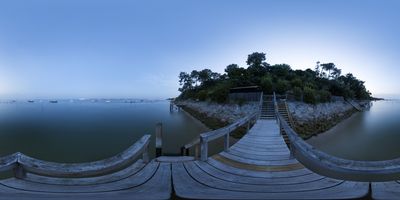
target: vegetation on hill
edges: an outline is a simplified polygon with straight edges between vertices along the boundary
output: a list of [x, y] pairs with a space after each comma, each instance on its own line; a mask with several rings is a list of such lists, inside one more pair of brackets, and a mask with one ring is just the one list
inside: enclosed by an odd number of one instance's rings
[[179, 82], [181, 86], [179, 90], [181, 93], [178, 99], [197, 99], [201, 101], [210, 100], [216, 102], [222, 103], [227, 101], [230, 88], [236, 87], [257, 85], [261, 87], [265, 94], [270, 94], [275, 91], [278, 94], [292, 94], [298, 100], [302, 100], [307, 103], [312, 103], [327, 102], [331, 100], [331, 96], [340, 96], [351, 99], [370, 99], [372, 94], [364, 87], [364, 82], [358, 79], [350, 73], [345, 75], [341, 75], [341, 69], [337, 68], [334, 63], [323, 63], [317, 62], [315, 69], [297, 70], [293, 70], [288, 64], [281, 64], [271, 65], [266, 62], [266, 57], [265, 53], [256, 52], [249, 55], [247, 61], [247, 68], [240, 67], [236, 64], [230, 64], [225, 69], [225, 73], [221, 74], [214, 72], [209, 69], [205, 69], [198, 71], [194, 69], [191, 73], [181, 72], [179, 75]]

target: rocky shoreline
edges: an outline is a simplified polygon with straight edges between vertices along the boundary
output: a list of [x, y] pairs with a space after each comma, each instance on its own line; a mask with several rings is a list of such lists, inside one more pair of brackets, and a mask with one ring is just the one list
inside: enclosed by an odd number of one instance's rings
[[[288, 101], [287, 104], [291, 115], [295, 124], [295, 130], [303, 139], [307, 139], [313, 136], [324, 132], [330, 129], [342, 121], [348, 118], [358, 111], [354, 104], [359, 105], [359, 107], [368, 107], [370, 101], [359, 101], [350, 103], [346, 101], [336, 101], [327, 103], [323, 103], [315, 105], [294, 101]], [[181, 107], [188, 113], [203, 123], [203, 124], [211, 129], [217, 129], [225, 126], [241, 118], [258, 111], [259, 107], [259, 104], [255, 102], [241, 105], [233, 104], [221, 104], [198, 101], [187, 100], [185, 101], [174, 102], [175, 104]], [[239, 133], [236, 137], [242, 137]]]
[[342, 121], [348, 118], [358, 111], [354, 106], [349, 103], [345, 101], [339, 101], [314, 105], [293, 101], [295, 102], [288, 102], [288, 107], [291, 115], [295, 124], [295, 130], [303, 139], [307, 139], [313, 136], [324, 132], [330, 129]]
[[234, 104], [220, 104], [208, 102], [200, 101], [185, 100], [187, 101], [181, 101], [175, 102], [176, 105], [192, 109], [204, 114], [208, 117], [220, 119], [219, 120], [224, 123], [232, 123], [239, 119], [254, 113], [259, 110], [259, 103], [247, 103], [242, 105]]
[[[226, 126], [234, 122], [239, 119], [254, 113], [259, 110], [259, 103], [249, 103], [241, 105], [233, 104], [220, 104], [208, 102], [186, 100], [184, 101], [178, 101], [173, 103], [181, 108], [190, 115], [202, 123], [209, 128], [213, 130]], [[245, 129], [241, 128], [231, 134], [232, 137], [237, 139], [242, 137], [245, 133]]]

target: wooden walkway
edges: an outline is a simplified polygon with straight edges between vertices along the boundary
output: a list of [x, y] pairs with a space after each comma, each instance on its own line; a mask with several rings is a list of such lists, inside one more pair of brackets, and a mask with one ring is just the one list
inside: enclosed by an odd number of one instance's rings
[[368, 183], [356, 182], [337, 180], [319, 175], [307, 169], [291, 156], [290, 152], [281, 135], [276, 120], [262, 120], [261, 118], [245, 136], [228, 150], [220, 153], [211, 157], [206, 161], [191, 161], [176, 163], [172, 163], [172, 171], [173, 185], [177, 196], [189, 199], [351, 199], [365, 197], [368, 193]]
[[[104, 160], [87, 163], [70, 164], [64, 163], [54, 163], [38, 160], [19, 153], [0, 159], [0, 168], [6, 169], [12, 167], [16, 178], [12, 178], [0, 180], [0, 199], [75, 199], [169, 199], [172, 193], [171, 176], [171, 163], [162, 163], [155, 160], [148, 162], [148, 155], [147, 150], [150, 136], [146, 135], [122, 153], [110, 158]], [[136, 158], [143, 154], [143, 158]]]
[[169, 199], [171, 191], [170, 173], [170, 164], [166, 163], [161, 163], [153, 161], [146, 165], [140, 160], [124, 170], [111, 174], [103, 176], [90, 178], [78, 178], [74, 179], [68, 178], [52, 178], [29, 174], [27, 175], [26, 179], [21, 179], [11, 178], [0, 182], [0, 199], [65, 199], [69, 198], [76, 199]]
[[[145, 135], [126, 150], [110, 158], [94, 162], [73, 164], [48, 162], [29, 157], [21, 153], [17, 153], [0, 158], [0, 171], [14, 170], [14, 178], [0, 180], [0, 199], [79, 199], [168, 199], [175, 196], [187, 199], [356, 199], [365, 197], [370, 194], [374, 199], [400, 199], [400, 181], [380, 182], [372, 182], [372, 178], [383, 177], [384, 181], [392, 180], [400, 175], [400, 158], [395, 160], [371, 162], [344, 160], [318, 151], [298, 137], [286, 122], [285, 117], [278, 113], [285, 110], [279, 110], [275, 95], [274, 99], [260, 97], [260, 112], [243, 118], [234, 123], [220, 129], [201, 134], [199, 138], [184, 147], [184, 153], [195, 146], [197, 156], [201, 150], [200, 160], [189, 156], [159, 157], [149, 162], [148, 152], [150, 135]], [[251, 123], [255, 123], [245, 136], [231, 147], [229, 141], [229, 134], [239, 127], [246, 126], [248, 131]], [[366, 182], [345, 181], [327, 177], [339, 177], [326, 174], [326, 170], [341, 173], [344, 178], [354, 174], [358, 178], [373, 173]], [[224, 152], [208, 157], [208, 144], [218, 138], [224, 138]], [[348, 180], [361, 180], [357, 179], [342, 178]], [[303, 166], [296, 158], [308, 167]], [[281, 130], [286, 134], [281, 136]], [[157, 147], [162, 147], [159, 141]]]
[[391, 181], [389, 182], [380, 182], [372, 183], [372, 195], [373, 199], [380, 200], [391, 200], [400, 199], [400, 181]]

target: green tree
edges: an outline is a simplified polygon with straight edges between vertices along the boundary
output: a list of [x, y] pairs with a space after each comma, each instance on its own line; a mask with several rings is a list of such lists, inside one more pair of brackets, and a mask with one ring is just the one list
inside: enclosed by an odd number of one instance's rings
[[193, 89], [193, 80], [189, 74], [185, 72], [180, 72], [179, 77], [179, 82], [182, 87], [178, 89], [181, 92], [185, 92], [189, 90]]
[[290, 65], [284, 64], [276, 64], [278, 65], [273, 65], [269, 67], [269, 72], [279, 77], [280, 77], [284, 78], [288, 76], [291, 71], [292, 71]]
[[285, 94], [288, 89], [289, 89], [289, 85], [288, 81], [279, 79], [276, 84], [275, 88], [277, 93], [280, 94]]
[[293, 94], [295, 98], [295, 100], [300, 101], [302, 101], [302, 97], [303, 93], [302, 89], [299, 87], [294, 87], [293, 90]]
[[334, 63], [323, 63], [325, 64], [321, 64], [322, 69], [328, 72], [325, 77], [328, 78], [332, 77], [331, 76], [331, 71], [335, 69], [336, 68]]
[[273, 92], [273, 85], [272, 78], [270, 76], [266, 75], [267, 76], [262, 77], [261, 82], [261, 86], [264, 92], [264, 93], [268, 94], [272, 94]]
[[304, 90], [304, 102], [311, 104], [316, 104], [317, 100], [316, 102], [316, 93], [314, 89], [307, 87], [305, 87]]
[[248, 54], [248, 58], [246, 62], [249, 67], [247, 69], [248, 75], [249, 73], [249, 78], [251, 83], [256, 85], [260, 84], [261, 78], [262, 77], [267, 73], [267, 67], [270, 65], [264, 61], [266, 60], [265, 53], [261, 53], [255, 52], [249, 55]]

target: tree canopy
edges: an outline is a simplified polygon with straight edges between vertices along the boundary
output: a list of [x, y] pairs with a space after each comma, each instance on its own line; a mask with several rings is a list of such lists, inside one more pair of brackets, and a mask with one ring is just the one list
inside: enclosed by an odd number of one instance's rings
[[226, 67], [224, 74], [220, 74], [209, 69], [204, 69], [199, 71], [194, 70], [190, 73], [182, 72], [179, 74], [180, 92], [179, 98], [184, 99], [193, 98], [191, 99], [208, 100], [219, 102], [224, 102], [227, 100], [230, 88], [234, 87], [255, 85], [260, 86], [265, 93], [269, 93], [276, 92], [280, 94], [289, 94], [294, 95], [297, 100], [303, 100], [308, 103], [314, 103], [330, 101], [332, 95], [353, 99], [367, 99], [371, 98], [371, 94], [366, 88], [363, 81], [359, 80], [351, 74], [341, 75], [342, 71], [333, 63], [323, 63], [317, 62], [315, 69], [297, 70], [293, 70], [288, 64], [281, 64], [271, 65], [266, 62], [266, 53], [255, 52], [247, 56], [247, 69], [236, 64], [231, 64]]

